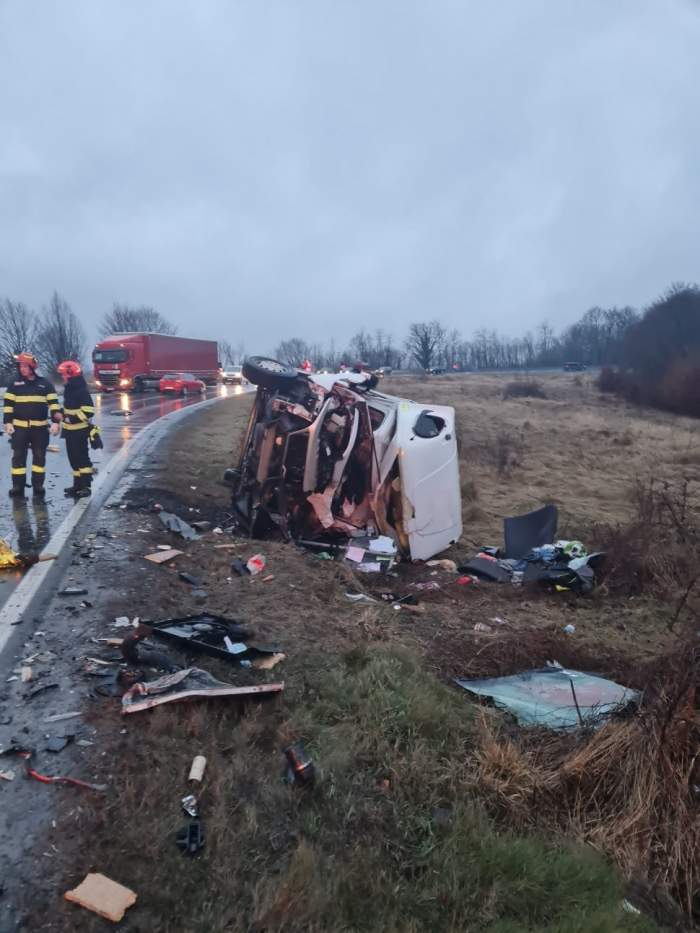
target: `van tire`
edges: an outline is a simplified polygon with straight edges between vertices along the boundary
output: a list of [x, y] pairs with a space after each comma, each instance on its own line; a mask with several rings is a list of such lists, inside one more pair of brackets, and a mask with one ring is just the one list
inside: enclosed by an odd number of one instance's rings
[[140, 394], [144, 392], [144, 386], [143, 382], [141, 378], [137, 377], [134, 381], [132, 392], [135, 394]]
[[243, 362], [242, 375], [250, 383], [267, 388], [279, 388], [291, 385], [299, 379], [299, 372], [292, 367], [273, 359], [259, 356], [250, 356]]

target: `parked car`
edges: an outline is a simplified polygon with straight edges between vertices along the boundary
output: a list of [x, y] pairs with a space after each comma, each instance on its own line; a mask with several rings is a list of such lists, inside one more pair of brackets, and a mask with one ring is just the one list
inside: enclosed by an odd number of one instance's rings
[[393, 373], [393, 368], [390, 366], [381, 366], [376, 370], [376, 374], [381, 378], [383, 378]]
[[426, 370], [426, 374], [437, 375], [442, 375], [446, 372], [445, 368], [441, 367], [433, 367]]
[[202, 380], [198, 379], [191, 373], [170, 373], [162, 377], [159, 384], [159, 389], [161, 393], [171, 393], [182, 396], [186, 396], [190, 394], [202, 393], [206, 391], [206, 385]]
[[242, 366], [239, 365], [231, 367], [222, 373], [222, 380], [224, 384], [237, 385], [242, 385], [243, 379]]
[[243, 376], [258, 387], [237, 469], [226, 470], [225, 481], [232, 486], [233, 511], [239, 527], [253, 537], [270, 537], [342, 544], [362, 534], [390, 536], [400, 553], [415, 560], [426, 560], [458, 540], [462, 532], [461, 499], [454, 408], [443, 406], [429, 406], [375, 391], [376, 377], [369, 373], [306, 374], [273, 359], [251, 356], [243, 365]]
[[583, 371], [587, 369], [587, 365], [585, 363], [576, 361], [571, 361], [563, 363], [563, 370], [566, 372], [578, 372]]

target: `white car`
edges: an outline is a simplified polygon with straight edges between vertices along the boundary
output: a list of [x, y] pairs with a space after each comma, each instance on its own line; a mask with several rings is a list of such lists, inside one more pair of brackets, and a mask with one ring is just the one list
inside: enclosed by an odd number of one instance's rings
[[226, 480], [233, 488], [233, 506], [238, 523], [253, 537], [281, 536], [288, 539], [342, 543], [360, 534], [390, 536], [401, 554], [414, 560], [426, 560], [456, 542], [462, 534], [461, 499], [454, 408], [443, 406], [428, 406], [375, 391], [377, 377], [367, 373], [308, 374], [266, 357], [250, 357], [243, 365], [243, 377], [258, 387], [238, 468], [227, 471]]
[[242, 366], [233, 366], [229, 369], [222, 372], [221, 376], [223, 384], [241, 385], [243, 381], [243, 377]]

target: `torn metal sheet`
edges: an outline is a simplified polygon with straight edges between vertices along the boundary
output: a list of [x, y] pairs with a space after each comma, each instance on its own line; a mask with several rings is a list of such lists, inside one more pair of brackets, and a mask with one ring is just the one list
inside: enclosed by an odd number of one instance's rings
[[[205, 654], [227, 661], [246, 659], [250, 660], [263, 656], [270, 656], [278, 652], [279, 648], [253, 646], [245, 643], [252, 637], [252, 633], [235, 621], [218, 615], [206, 612], [200, 614], [150, 623], [149, 627], [157, 638], [172, 642], [184, 651], [192, 651]], [[232, 651], [229, 644], [241, 644], [240, 650]]]
[[195, 530], [186, 522], [173, 513], [165, 511], [160, 511], [158, 515], [160, 522], [169, 530], [178, 534], [186, 540], [196, 540], [200, 537]]
[[190, 668], [185, 670], [159, 678], [155, 681], [134, 684], [122, 697], [122, 712], [126, 714], [150, 709], [163, 704], [194, 699], [207, 699], [225, 697], [260, 697], [281, 692], [284, 688], [284, 683], [276, 683], [237, 687], [218, 680], [207, 672], [196, 668]]
[[546, 667], [509, 676], [477, 680], [455, 679], [455, 683], [470, 693], [491, 699], [497, 707], [513, 714], [521, 726], [543, 726], [554, 729], [569, 729], [581, 726], [600, 726], [608, 715], [638, 701], [640, 695], [638, 691], [624, 687], [604, 678], [559, 667]]

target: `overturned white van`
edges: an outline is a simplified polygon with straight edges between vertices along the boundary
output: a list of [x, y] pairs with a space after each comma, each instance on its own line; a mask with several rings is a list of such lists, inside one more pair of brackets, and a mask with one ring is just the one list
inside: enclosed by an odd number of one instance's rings
[[314, 374], [301, 372], [269, 358], [251, 356], [244, 365], [243, 376], [258, 387], [237, 469], [227, 470], [226, 481], [233, 486], [233, 507], [237, 523], [253, 537], [277, 536], [311, 542], [341, 543], [355, 537], [376, 534], [391, 537], [400, 553], [417, 561], [430, 558], [458, 540], [462, 532], [460, 487], [454, 408], [424, 405], [375, 391], [377, 379], [369, 373]]

